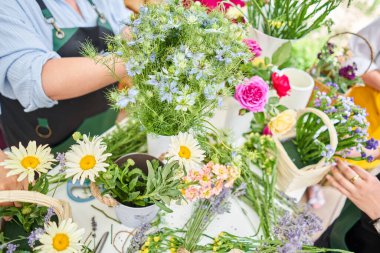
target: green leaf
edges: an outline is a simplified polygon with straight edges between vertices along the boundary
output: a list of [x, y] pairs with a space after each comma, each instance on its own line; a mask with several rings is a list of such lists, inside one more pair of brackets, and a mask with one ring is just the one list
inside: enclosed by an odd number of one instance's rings
[[265, 123], [265, 116], [264, 112], [257, 112], [259, 113], [254, 113], [254, 119], [256, 123], [263, 124]]
[[153, 198], [152, 200], [160, 209], [169, 213], [170, 213], [174, 212], [164, 204], [162, 202], [154, 200]]
[[133, 202], [133, 200], [137, 198], [140, 194], [140, 192], [131, 192], [133, 193], [129, 193], [127, 199], [128, 202]]
[[292, 45], [290, 41], [289, 41], [285, 43], [275, 51], [272, 57], [272, 64], [279, 66], [280, 66], [291, 58], [291, 53]]
[[132, 179], [129, 183], [129, 191], [133, 191], [135, 188], [136, 184], [139, 179], [139, 177], [136, 177]]
[[288, 109], [286, 106], [281, 105], [277, 105], [276, 108], [279, 112], [282, 112]]

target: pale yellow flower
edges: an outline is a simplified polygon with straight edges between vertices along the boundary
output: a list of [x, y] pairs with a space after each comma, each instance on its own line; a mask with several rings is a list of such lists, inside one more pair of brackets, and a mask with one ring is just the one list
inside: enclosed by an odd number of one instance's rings
[[269, 126], [270, 129], [273, 135], [282, 135], [288, 133], [294, 126], [296, 124], [297, 114], [294, 110], [286, 110], [275, 117], [270, 121]]
[[231, 20], [238, 20], [240, 18], [244, 18], [244, 14], [247, 13], [247, 8], [246, 6], [242, 7], [239, 6], [235, 7], [233, 6], [229, 8], [226, 13], [226, 17]]

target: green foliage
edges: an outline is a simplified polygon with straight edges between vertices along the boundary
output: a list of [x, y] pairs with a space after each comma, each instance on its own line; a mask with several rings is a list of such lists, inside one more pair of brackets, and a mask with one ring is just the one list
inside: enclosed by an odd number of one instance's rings
[[111, 164], [106, 172], [101, 173], [95, 182], [104, 189], [103, 194], [109, 194], [118, 201], [123, 204], [130, 206], [142, 206], [142, 207], [155, 204], [165, 211], [170, 212], [172, 211], [167, 207], [171, 200], [176, 200], [181, 199], [182, 195], [179, 189], [182, 187], [180, 176], [182, 172], [177, 163], [169, 163], [161, 166], [158, 160], [147, 161], [148, 173], [145, 173], [139, 168], [134, 167], [135, 162], [130, 159], [120, 167], [114, 163]]
[[253, 27], [263, 31], [266, 34], [277, 38], [294, 40], [301, 38], [312, 31], [317, 29], [324, 25], [329, 28], [332, 24], [332, 21], [328, 19], [328, 15], [341, 4], [345, 1], [341, 0], [331, 0], [327, 1], [319, 0], [310, 0], [306, 1], [292, 0], [276, 0], [270, 1], [252, 0], [248, 0], [246, 4], [248, 8], [248, 21]]
[[141, 124], [137, 121], [132, 119], [128, 119], [125, 123], [121, 125], [117, 124], [115, 130], [105, 136], [103, 140], [107, 147], [107, 153], [113, 154], [107, 159], [110, 161], [115, 161], [123, 155], [136, 152], [143, 153], [146, 151], [146, 132], [142, 129]]
[[[0, 207], [0, 217], [7, 216], [14, 217], [15, 221], [21, 224], [26, 232], [30, 232], [33, 227], [38, 226], [43, 227], [44, 221], [44, 217], [47, 212], [47, 207], [37, 206], [39, 205], [28, 203], [22, 203], [20, 208], [12, 206], [10, 207]], [[29, 187], [29, 191], [34, 191], [39, 192], [43, 194], [47, 194], [49, 189], [49, 182], [46, 175], [42, 174], [36, 181], [34, 185], [30, 184]]]
[[292, 48], [292, 43], [289, 41], [282, 45], [273, 53], [272, 58], [272, 64], [275, 65], [280, 66], [290, 59], [291, 58]]

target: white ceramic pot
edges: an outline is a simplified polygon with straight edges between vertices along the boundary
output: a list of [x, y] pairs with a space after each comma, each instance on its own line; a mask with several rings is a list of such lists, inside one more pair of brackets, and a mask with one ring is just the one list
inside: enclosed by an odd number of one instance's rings
[[146, 223], [150, 223], [156, 216], [159, 210], [160, 210], [158, 206], [154, 205], [149, 206], [145, 207], [130, 207], [125, 205], [119, 204], [114, 208], [117, 216], [121, 223], [126, 226], [128, 227], [135, 228], [140, 226]]
[[271, 58], [274, 52], [280, 47], [284, 44], [290, 40], [282, 39], [278, 38], [267, 35], [264, 33], [256, 29], [251, 27], [250, 29], [249, 27], [248, 37], [254, 39], [260, 46], [262, 50], [261, 58], [262, 57], [267, 57]]
[[240, 104], [232, 97], [228, 97], [228, 111], [226, 121], [226, 129], [230, 130], [234, 139], [236, 140], [236, 144], [238, 144], [243, 137], [243, 134], [249, 131], [251, 122], [253, 117], [253, 113], [249, 112], [243, 115], [239, 115], [239, 112], [242, 108]]
[[280, 104], [284, 105], [290, 109], [297, 110], [306, 108], [307, 105], [313, 90], [314, 85], [314, 81], [312, 77], [306, 72], [295, 68], [284, 68], [281, 72], [287, 76], [288, 76], [291, 88], [290, 95], [284, 97], [280, 99]]
[[171, 136], [163, 136], [152, 134], [148, 134], [147, 137], [148, 154], [155, 157], [159, 157], [163, 154], [164, 154], [168, 151], [170, 143], [171, 143]]
[[218, 129], [222, 129], [226, 128], [226, 122], [228, 114], [228, 110], [230, 106], [231, 102], [231, 101], [228, 96], [223, 98], [222, 106], [216, 109], [216, 110], [213, 117], [209, 119], [209, 121], [214, 127]]

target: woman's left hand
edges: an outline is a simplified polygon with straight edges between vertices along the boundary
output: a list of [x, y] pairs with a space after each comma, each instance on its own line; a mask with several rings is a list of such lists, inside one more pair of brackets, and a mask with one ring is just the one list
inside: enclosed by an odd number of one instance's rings
[[356, 166], [351, 166], [344, 162], [340, 160], [336, 160], [337, 164], [336, 166], [332, 168], [332, 175], [327, 175], [327, 180], [336, 188], [356, 205], [360, 209], [365, 213], [373, 220], [380, 218], [380, 182], [377, 178], [361, 168]]

